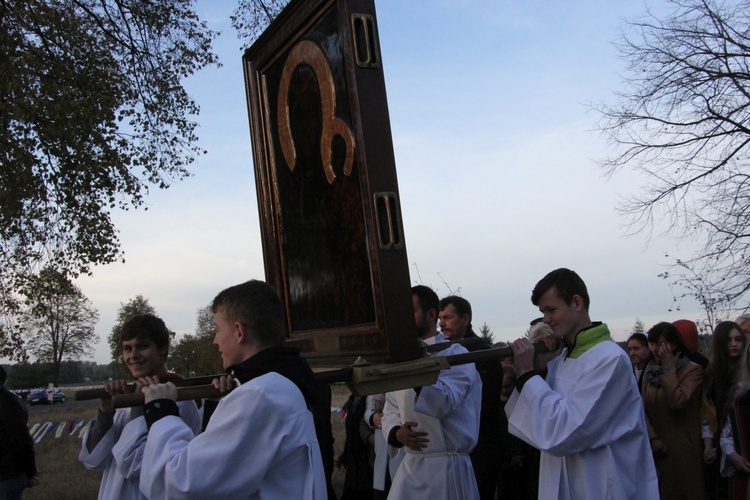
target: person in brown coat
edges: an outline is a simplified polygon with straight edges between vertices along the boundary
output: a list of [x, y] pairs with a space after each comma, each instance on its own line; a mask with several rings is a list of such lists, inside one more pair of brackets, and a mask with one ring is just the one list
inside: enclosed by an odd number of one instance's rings
[[654, 359], [647, 366], [642, 388], [642, 392], [654, 459], [659, 479], [659, 491], [662, 499], [676, 499], [680, 498], [700, 500], [705, 498], [705, 487], [703, 478], [702, 445], [700, 429], [700, 416], [703, 374], [703, 368], [687, 359], [688, 350], [677, 328], [670, 323], [662, 322], [651, 328], [648, 333], [649, 346]]

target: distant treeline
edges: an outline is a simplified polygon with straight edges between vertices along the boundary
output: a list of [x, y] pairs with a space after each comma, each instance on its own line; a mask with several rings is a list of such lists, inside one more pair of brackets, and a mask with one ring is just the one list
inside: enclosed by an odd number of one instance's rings
[[[54, 370], [52, 363], [40, 363], [20, 363], [12, 365], [3, 365], [8, 373], [6, 388], [16, 390], [46, 387], [53, 379]], [[61, 365], [58, 385], [62, 386], [81, 383], [105, 381], [116, 376], [118, 368], [112, 363], [105, 365], [97, 364], [92, 361], [63, 361]]]

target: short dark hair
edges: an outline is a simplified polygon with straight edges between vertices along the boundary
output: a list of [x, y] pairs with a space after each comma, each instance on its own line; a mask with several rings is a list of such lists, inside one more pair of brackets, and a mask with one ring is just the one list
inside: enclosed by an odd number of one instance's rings
[[457, 313], [462, 316], [468, 314], [471, 320], [472, 314], [472, 310], [469, 301], [462, 297], [454, 295], [450, 295], [440, 300], [439, 307], [441, 311], [450, 305], [453, 305]]
[[152, 340], [159, 349], [166, 347], [165, 360], [168, 353], [171, 336], [172, 335], [162, 319], [152, 314], [138, 314], [130, 318], [121, 325], [119, 334], [120, 338], [120, 343], [127, 340], [146, 338]]
[[429, 287], [422, 285], [416, 285], [411, 288], [412, 295], [417, 296], [422, 311], [427, 312], [432, 309], [434, 309], [436, 313], [439, 313], [440, 301], [438, 295]]
[[627, 343], [628, 343], [633, 340], [637, 341], [641, 344], [646, 347], [648, 347], [648, 338], [645, 333], [639, 332], [635, 332], [628, 338]]
[[570, 305], [573, 301], [574, 296], [578, 294], [583, 300], [585, 310], [589, 310], [590, 300], [586, 286], [584, 282], [576, 272], [566, 268], [560, 268], [549, 273], [537, 283], [532, 292], [531, 301], [533, 305], [538, 306], [540, 298], [549, 290], [554, 287], [558, 295], [566, 304]]
[[280, 345], [282, 341], [283, 310], [281, 301], [278, 295], [267, 283], [257, 280], [251, 280], [244, 283], [230, 287], [220, 292], [215, 298], [212, 304], [212, 312], [222, 314], [226, 320], [243, 324], [261, 345]]
[[669, 322], [660, 322], [653, 326], [648, 332], [648, 343], [656, 343], [663, 339], [671, 344], [675, 344], [673, 351], [674, 354], [680, 353], [687, 357], [690, 354], [681, 334], [676, 326]]
[[0, 387], [4, 386], [7, 380], [7, 373], [5, 369], [1, 364], [0, 367]]

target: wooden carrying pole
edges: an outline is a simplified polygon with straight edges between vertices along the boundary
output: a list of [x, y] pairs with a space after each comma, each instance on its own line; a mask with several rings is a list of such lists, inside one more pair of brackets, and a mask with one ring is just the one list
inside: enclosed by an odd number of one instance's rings
[[[327, 384], [344, 381], [354, 393], [361, 396], [431, 385], [437, 381], [440, 370], [447, 369], [453, 366], [512, 357], [512, 350], [510, 346], [481, 350], [448, 356], [429, 356], [412, 361], [374, 365], [364, 362], [355, 363], [354, 366], [314, 373], [317, 382]], [[219, 392], [211, 384], [212, 380], [224, 374], [182, 379], [172, 381], [177, 387], [177, 401], [209, 398], [219, 398], [227, 394]], [[113, 396], [114, 407], [120, 408], [144, 405], [143, 393], [127, 393]], [[90, 400], [109, 397], [108, 393], [102, 389], [90, 389], [75, 392], [75, 401]], [[537, 353], [549, 351], [543, 343], [533, 344]], [[451, 342], [431, 346], [433, 351], [450, 346]], [[135, 384], [129, 384], [130, 389], [135, 390]]]
[[[207, 395], [192, 395], [195, 394], [210, 393], [211, 384], [213, 380], [227, 374], [223, 373], [198, 377], [170, 380], [178, 389], [178, 400], [185, 400], [220, 397], [226, 394], [217, 391], [213, 394]], [[318, 382], [328, 384], [336, 382], [347, 382], [351, 377], [352, 368], [348, 367], [316, 373], [315, 377]], [[78, 390], [73, 398], [77, 401], [84, 401], [105, 398], [109, 397], [109, 393], [102, 388]], [[136, 400], [140, 397], [140, 403], [123, 405], [118, 407], [128, 407], [142, 404], [142, 395], [133, 393], [137, 385], [133, 383], [127, 386], [131, 393], [119, 394], [114, 397], [115, 401]], [[179, 394], [185, 394], [184, 398]]]

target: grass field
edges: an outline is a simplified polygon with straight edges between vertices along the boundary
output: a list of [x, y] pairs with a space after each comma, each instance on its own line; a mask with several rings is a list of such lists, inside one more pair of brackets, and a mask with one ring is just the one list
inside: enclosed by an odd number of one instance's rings
[[[77, 431], [72, 436], [64, 431], [58, 439], [52, 434], [45, 436], [35, 447], [37, 465], [41, 472], [39, 485], [25, 491], [24, 498], [30, 500], [79, 500], [96, 499], [101, 478], [100, 472], [86, 470], [77, 459], [82, 442]], [[95, 416], [97, 407], [93, 405], [87, 406], [73, 406], [67, 403], [48, 406], [39, 411], [29, 415], [30, 427], [37, 423], [89, 420]], [[335, 446], [335, 456], [340, 455], [345, 439], [344, 423], [338, 413], [332, 411], [331, 415]], [[341, 407], [349, 396], [349, 389], [344, 384], [333, 384], [332, 389], [332, 406]], [[339, 496], [343, 488], [344, 470], [335, 470], [333, 477], [334, 488]], [[72, 401], [72, 395], [67, 395], [68, 401]]]

